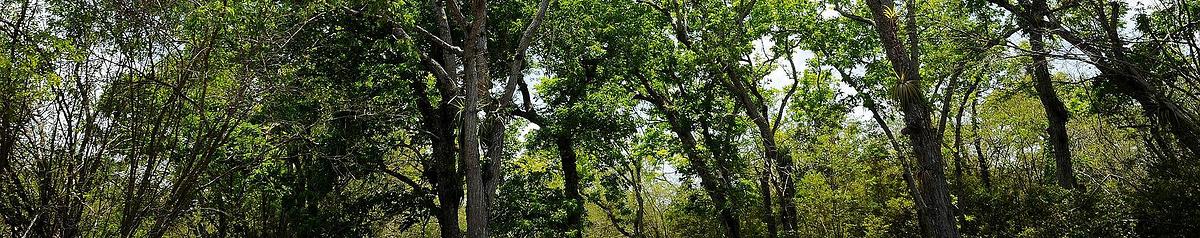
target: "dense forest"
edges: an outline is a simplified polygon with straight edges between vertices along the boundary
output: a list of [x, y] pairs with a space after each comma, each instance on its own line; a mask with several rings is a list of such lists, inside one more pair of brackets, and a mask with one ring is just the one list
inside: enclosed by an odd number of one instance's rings
[[1191, 0], [226, 0], [0, 0], [0, 238], [49, 237], [1056, 237], [1186, 237], [1200, 234], [1200, 2]]

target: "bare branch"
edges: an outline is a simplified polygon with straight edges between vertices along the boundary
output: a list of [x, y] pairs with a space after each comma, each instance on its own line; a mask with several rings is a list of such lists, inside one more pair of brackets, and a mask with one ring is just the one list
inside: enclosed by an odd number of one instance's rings
[[451, 44], [445, 40], [440, 37], [433, 34], [422, 27], [416, 25], [415, 28], [427, 37], [436, 43], [436, 45], [442, 48], [450, 51], [456, 54], [462, 54], [463, 50], [459, 47]]
[[836, 6], [834, 10], [839, 13], [839, 14], [848, 18], [854, 21], [861, 23], [865, 25], [872, 26], [874, 25], [874, 22], [864, 17], [857, 15], [845, 10], [840, 6]]

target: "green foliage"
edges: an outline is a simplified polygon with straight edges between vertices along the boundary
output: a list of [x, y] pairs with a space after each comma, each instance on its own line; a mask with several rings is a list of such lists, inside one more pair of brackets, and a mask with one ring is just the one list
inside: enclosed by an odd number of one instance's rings
[[[476, 15], [474, 1], [155, 1], [132, 4], [116, 1], [16, 1], [0, 2], [0, 237], [301, 237], [438, 237], [441, 232], [438, 213], [462, 220], [464, 207], [446, 207], [443, 198], [464, 202], [465, 163], [460, 159], [465, 92], [481, 85], [461, 85], [466, 57], [447, 46], [489, 45], [482, 57], [490, 65], [480, 104], [487, 118], [505, 119], [498, 129], [506, 146], [494, 149], [490, 136], [481, 140], [486, 152], [500, 150], [498, 173], [482, 174], [499, 185], [487, 208], [492, 237], [721, 237], [729, 234], [726, 213], [745, 237], [910, 237], [922, 235], [919, 192], [926, 184], [908, 185], [905, 176], [930, 176], [915, 165], [898, 102], [921, 95], [932, 110], [930, 125], [942, 131], [941, 144], [957, 229], [966, 237], [1167, 237], [1200, 234], [1200, 163], [1187, 147], [1187, 123], [1198, 124], [1200, 77], [1195, 23], [1200, 11], [1195, 1], [1170, 1], [1148, 6], [1126, 3], [1050, 1], [1050, 19], [1062, 29], [1046, 32], [1054, 90], [1068, 109], [1067, 133], [1079, 189], [1065, 189], [1054, 184], [1057, 166], [1046, 129], [1049, 124], [1030, 71], [1034, 63], [1024, 17], [999, 1], [913, 1], [892, 3], [881, 16], [898, 21], [897, 37], [914, 56], [924, 80], [917, 84], [900, 77], [887, 60], [870, 12], [860, 0], [666, 1], [552, 0], [527, 52], [512, 52], [532, 22], [540, 1], [486, 1], [486, 19]], [[518, 68], [519, 85], [508, 85], [509, 66], [522, 53], [529, 67]], [[465, 42], [468, 23], [483, 23], [483, 42]], [[783, 223], [783, 200], [796, 205], [795, 223]], [[501, 98], [507, 85], [515, 87], [513, 98]], [[766, 156], [771, 142], [782, 159]], [[580, 228], [570, 220], [574, 213], [584, 217]], [[448, 66], [448, 78], [432, 70]], [[578, 186], [579, 201], [567, 188]], [[513, 107], [496, 107], [511, 99]]]

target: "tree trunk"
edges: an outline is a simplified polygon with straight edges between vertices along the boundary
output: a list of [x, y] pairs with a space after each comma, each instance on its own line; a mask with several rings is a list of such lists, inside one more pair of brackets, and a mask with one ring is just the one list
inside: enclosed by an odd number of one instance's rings
[[970, 199], [967, 199], [965, 192], [967, 188], [963, 176], [965, 164], [964, 161], [966, 156], [962, 151], [964, 148], [962, 134], [962, 118], [967, 106], [967, 101], [972, 96], [974, 91], [977, 90], [981, 80], [977, 79], [974, 82], [963, 95], [960, 101], [954, 121], [954, 142], [953, 146], [954, 166], [955, 166], [954, 173], [955, 184], [954, 193], [959, 199], [958, 205], [955, 209], [959, 224], [968, 232], [978, 232], [973, 225], [967, 222], [965, 213], [967, 209], [974, 205]]
[[693, 128], [690, 123], [683, 121], [677, 112], [673, 111], [671, 106], [665, 104], [663, 98], [658, 98], [660, 110], [664, 111], [671, 126], [672, 131], [677, 135], [685, 150], [685, 154], [689, 160], [691, 168], [695, 169], [701, 180], [701, 185], [712, 200], [718, 213], [718, 217], [724, 226], [724, 232], [726, 237], [735, 238], [740, 237], [740, 225], [731, 208], [726, 196], [726, 191], [723, 185], [714, 173], [710, 170], [708, 158], [703, 155], [697, 150], [698, 146], [697, 142], [693, 134]]
[[944, 172], [944, 163], [941, 153], [941, 141], [936, 129], [931, 126], [930, 107], [927, 103], [921, 87], [918, 58], [909, 54], [897, 36], [898, 27], [894, 18], [888, 16], [889, 9], [895, 9], [891, 1], [868, 0], [867, 3], [870, 8], [875, 24], [875, 29], [879, 36], [887, 56], [900, 80], [894, 90], [901, 105], [906, 127], [901, 133], [909, 137], [915, 156], [918, 160], [920, 169], [917, 174], [925, 205], [925, 213], [929, 219], [927, 233], [927, 237], [959, 237], [955, 222]]
[[643, 184], [644, 172], [643, 162], [642, 159], [637, 159], [636, 162], [633, 181], [633, 189], [635, 193], [635, 198], [637, 205], [637, 209], [635, 212], [635, 216], [634, 233], [641, 237], [645, 237], [644, 227], [645, 223], [645, 196]]
[[685, 148], [686, 154], [690, 160], [692, 168], [696, 170], [701, 179], [701, 184], [712, 200], [716, 209], [717, 209], [719, 218], [724, 225], [726, 237], [733, 238], [740, 237], [740, 225], [731, 209], [726, 196], [726, 191], [718, 178], [710, 171], [708, 159], [697, 151], [697, 142], [692, 134], [692, 130], [690, 126], [682, 124], [677, 115], [672, 117], [675, 113], [668, 113], [668, 120], [672, 123], [672, 128], [681, 141]]
[[763, 220], [767, 227], [769, 237], [779, 237], [777, 227], [775, 221], [771, 190], [769, 168], [764, 168], [759, 177], [759, 191], [762, 197], [762, 204]]
[[[422, 165], [425, 169], [423, 176], [431, 183], [440, 204], [435, 208], [435, 216], [438, 221], [440, 234], [444, 238], [458, 238], [462, 237], [459, 225], [459, 208], [463, 194], [462, 187], [463, 183], [456, 154], [456, 135], [454, 121], [458, 108], [446, 101], [441, 102], [436, 109], [427, 94], [428, 90], [425, 79], [415, 79], [409, 82], [409, 86], [417, 98], [416, 102], [421, 116], [421, 121], [423, 129], [429, 132], [428, 136], [430, 141], [432, 154], [430, 160], [423, 161]], [[457, 92], [438, 90], [445, 101]], [[451, 54], [446, 60], [444, 64], [450, 64], [456, 61]], [[441, 83], [448, 79], [436, 79]]]
[[[1070, 147], [1066, 127], [1068, 112], [1063, 103], [1059, 98], [1053, 86], [1047, 59], [1043, 33], [1045, 29], [1039, 21], [1026, 21], [1024, 27], [1029, 38], [1032, 54], [1032, 75], [1035, 82], [1035, 88], [1039, 99], [1043, 105], [1048, 123], [1047, 133], [1049, 134], [1049, 141], [1056, 163], [1056, 178], [1059, 186], [1066, 189], [1073, 189], [1077, 187], [1076, 180], [1073, 172]], [[1034, 5], [1045, 4], [1043, 0], [1035, 0]], [[1036, 11], [1034, 17], [1041, 18], [1041, 13]]]
[[[842, 80], [858, 91], [861, 95], [863, 99], [863, 106], [870, 111], [873, 119], [880, 127], [892, 148], [900, 154], [903, 150], [899, 142], [881, 114], [879, 109], [872, 96], [869, 94], [867, 89], [856, 80], [852, 79], [849, 73], [839, 68], [838, 71], [842, 78]], [[906, 158], [901, 154], [893, 156], [902, 169], [902, 178], [904, 181], [910, 197], [913, 200], [920, 227], [923, 233], [926, 232], [928, 220], [924, 207], [925, 205], [920, 196], [920, 192]]]
[[568, 225], [570, 229], [574, 230], [573, 237], [582, 237], [584, 228], [583, 225], [584, 201], [579, 190], [579, 183], [580, 179], [577, 166], [577, 155], [573, 147], [573, 138], [570, 132], [560, 132], [557, 136], [556, 143], [557, 149], [561, 160], [565, 183], [564, 187], [566, 196], [570, 199], [572, 203], [570, 209], [567, 213], [568, 217]]
[[[793, 163], [789, 157], [781, 155], [775, 137], [775, 131], [771, 124], [767, 114], [765, 102], [755, 102], [752, 98], [751, 93], [741, 74], [736, 70], [727, 70], [728, 81], [722, 81], [724, 85], [734, 97], [739, 106], [743, 108], [748, 116], [755, 125], [759, 133], [761, 144], [763, 148], [764, 158], [775, 163], [779, 178], [778, 182], [782, 190], [779, 195], [780, 213], [780, 222], [785, 232], [793, 232], [797, 223], [798, 212], [793, 201], [796, 191], [795, 185], [792, 178], [794, 169]], [[724, 68], [732, 69], [734, 67], [727, 64]]]
[[462, 237], [459, 225], [459, 209], [463, 194], [462, 187], [463, 183], [461, 175], [458, 170], [458, 163], [452, 138], [455, 138], [452, 127], [451, 126], [449, 134], [441, 134], [450, 137], [434, 143], [433, 153], [434, 165], [431, 169], [434, 173], [432, 177], [431, 182], [435, 187], [439, 203], [436, 212], [436, 217], [438, 221], [441, 237], [446, 238], [457, 238]]
[[[16, 139], [15, 132], [18, 127], [10, 121], [14, 117], [10, 111], [3, 111], [0, 120], [0, 175], [4, 181], [0, 182], [0, 200], [0, 214], [10, 230], [11, 234], [19, 234], [22, 230], [27, 228], [29, 222], [22, 212], [24, 209], [21, 202], [28, 201], [24, 195], [24, 188], [11, 164], [15, 148]], [[5, 106], [4, 110], [9, 110], [16, 107], [9, 107], [10, 103], [6, 98], [4, 102]]]
[[954, 161], [955, 169], [954, 174], [955, 182], [959, 184], [959, 188], [963, 188], [963, 171], [965, 166], [964, 161], [967, 156], [963, 151], [965, 148], [962, 136], [962, 120], [967, 104], [967, 100], [971, 98], [977, 89], [982, 80], [976, 79], [975, 83], [973, 83], [963, 95], [962, 100], [960, 101], [954, 121], [954, 142], [953, 146], [954, 150]]
[[[463, 78], [463, 89], [465, 97], [461, 119], [461, 157], [466, 170], [467, 198], [467, 229], [468, 237], [475, 238], [481, 238], [488, 237], [487, 230], [488, 217], [484, 184], [480, 162], [479, 129], [479, 90], [477, 86], [481, 80], [489, 80], [489, 77], [483, 77], [479, 75], [485, 63], [486, 59], [478, 59], [478, 52], [485, 52], [483, 40], [480, 36], [482, 29], [472, 29], [467, 41], [470, 46], [466, 47], [465, 74]], [[475, 9], [480, 12], [485, 9]], [[476, 19], [477, 22], [485, 19]]]
[[740, 225], [726, 197], [726, 187], [709, 168], [708, 158], [700, 153], [697, 141], [693, 134], [695, 130], [691, 120], [687, 120], [678, 113], [667, 95], [662, 95], [651, 86], [648, 78], [639, 74], [640, 82], [648, 95], [637, 94], [634, 97], [651, 103], [664, 114], [671, 130], [681, 142], [685, 155], [689, 162], [691, 168], [695, 169], [704, 190], [711, 199], [718, 213], [718, 218], [724, 226], [725, 237], [734, 238], [740, 237]]
[[980, 171], [979, 172], [980, 179], [985, 188], [991, 188], [990, 168], [987, 163], [987, 160], [983, 152], [981, 140], [981, 136], [979, 133], [979, 128], [980, 122], [978, 121], [977, 110], [976, 110], [979, 98], [978, 95], [972, 100], [971, 107], [972, 117], [973, 143], [975, 149], [978, 166]]

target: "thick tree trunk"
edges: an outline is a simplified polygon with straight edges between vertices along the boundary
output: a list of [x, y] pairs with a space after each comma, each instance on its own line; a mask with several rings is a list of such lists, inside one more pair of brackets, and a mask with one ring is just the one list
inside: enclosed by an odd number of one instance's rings
[[441, 237], [446, 238], [457, 238], [462, 237], [459, 225], [459, 208], [461, 204], [461, 199], [463, 195], [461, 175], [458, 170], [458, 161], [455, 155], [455, 150], [453, 141], [448, 139], [454, 138], [452, 128], [450, 133], [442, 135], [451, 136], [443, 141], [435, 142], [433, 158], [435, 160], [431, 169], [434, 171], [431, 181], [435, 188], [439, 203], [436, 216], [439, 226]]
[[1191, 151], [1191, 155], [1200, 155], [1200, 125], [1195, 117], [1178, 104], [1154, 89], [1146, 79], [1136, 77], [1143, 74], [1138, 69], [1128, 65], [1123, 71], [1117, 73], [1110, 70], [1101, 70], [1102, 76], [1107, 77], [1116, 84], [1123, 94], [1129, 95], [1142, 106], [1144, 114], [1154, 126], [1167, 129], [1174, 135], [1175, 139], [1184, 150]]
[[[1126, 94], [1130, 95], [1143, 107], [1143, 113], [1155, 126], [1166, 128], [1174, 135], [1176, 140], [1183, 149], [1190, 151], [1194, 155], [1200, 155], [1200, 128], [1195, 119], [1177, 104], [1173, 102], [1154, 95], [1148, 92], [1148, 89], [1138, 89], [1140, 87], [1126, 86]], [[1120, 85], [1132, 85], [1132, 79], [1125, 79], [1126, 83]], [[1124, 78], [1121, 76], [1113, 76], [1119, 78]]]
[[488, 231], [489, 215], [488, 208], [489, 194], [485, 183], [480, 152], [480, 122], [479, 118], [481, 94], [489, 92], [491, 88], [490, 83], [488, 48], [486, 33], [488, 2], [480, 0], [473, 0], [469, 2], [471, 14], [474, 18], [468, 26], [465, 22], [460, 22], [467, 30], [463, 50], [463, 72], [461, 89], [464, 95], [460, 129], [460, 151], [461, 160], [465, 169], [467, 190], [466, 194], [467, 236], [473, 238], [484, 238], [489, 236]]
[[920, 169], [917, 174], [922, 192], [922, 198], [925, 202], [925, 212], [931, 220], [928, 225], [930, 226], [928, 237], [958, 237], [957, 229], [955, 225], [953, 212], [946, 181], [943, 170], [944, 164], [940, 149], [941, 141], [929, 125], [929, 109], [922, 103], [911, 103], [904, 107], [906, 129], [909, 130], [907, 134], [912, 144]]
[[927, 103], [920, 82], [919, 64], [915, 55], [910, 55], [897, 37], [898, 28], [895, 19], [885, 12], [894, 9], [892, 1], [868, 0], [867, 3], [871, 10], [877, 32], [884, 47], [885, 52], [900, 81], [894, 90], [901, 105], [906, 128], [901, 132], [909, 138], [920, 168], [917, 175], [925, 204], [925, 213], [929, 219], [926, 237], [959, 237], [955, 221], [944, 171], [944, 163], [941, 152], [941, 138], [931, 124], [930, 107]]
[[466, 90], [463, 123], [464, 150], [470, 153], [463, 155], [468, 181], [468, 234], [474, 238], [488, 237], [489, 207], [495, 197], [499, 183], [502, 179], [503, 158], [505, 149], [504, 138], [511, 114], [511, 107], [514, 94], [520, 81], [524, 80], [522, 72], [524, 68], [526, 51], [533, 41], [533, 37], [546, 13], [550, 0], [542, 0], [538, 5], [538, 9], [529, 24], [522, 33], [516, 48], [512, 50], [513, 56], [504, 75], [507, 81], [503, 88], [503, 93], [497, 98], [487, 97], [490, 101], [487, 124], [488, 148], [487, 158], [489, 163], [485, 172], [481, 166], [479, 155], [479, 125], [477, 115], [479, 111], [480, 93], [487, 94], [492, 89], [491, 85], [490, 62], [487, 31], [487, 1], [471, 0], [474, 18], [469, 31], [464, 52], [467, 63], [464, 68], [465, 75], [463, 84]]
[[459, 208], [461, 204], [463, 180], [456, 154], [455, 140], [456, 136], [454, 125], [446, 122], [453, 120], [443, 120], [439, 118], [454, 118], [457, 110], [449, 105], [441, 105], [443, 107], [431, 112], [436, 116], [423, 119], [428, 131], [435, 132], [432, 136], [432, 159], [424, 166], [427, 170], [425, 177], [431, 182], [439, 202], [439, 206], [435, 210], [441, 237], [446, 238], [458, 238], [462, 236], [459, 224]]
[[907, 135], [913, 145], [914, 152], [919, 161], [919, 170], [917, 175], [922, 193], [922, 197], [926, 204], [925, 209], [931, 220], [928, 225], [930, 225], [930, 237], [959, 237], [955, 224], [945, 176], [943, 171], [944, 165], [940, 149], [941, 142], [938, 135], [934, 134], [932, 129], [929, 125], [929, 109], [922, 103], [911, 103], [904, 107], [905, 117], [904, 121], [909, 132]]
[[[480, 30], [472, 29], [473, 37], [469, 37], [467, 43], [477, 45], [467, 47], [466, 53], [465, 74], [463, 78], [463, 89], [465, 96], [462, 115], [461, 114], [460, 140], [461, 150], [460, 154], [466, 171], [467, 197], [467, 229], [468, 237], [475, 238], [483, 238], [488, 236], [487, 226], [488, 220], [487, 203], [487, 195], [485, 191], [480, 160], [479, 131], [479, 90], [477, 86], [481, 80], [489, 80], [489, 78], [478, 76], [479, 72], [485, 70], [480, 67], [486, 59], [478, 59], [476, 48], [480, 53], [487, 49], [479, 49], [483, 40], [479, 38]], [[476, 19], [477, 22], [485, 19]]]
[[561, 160], [561, 164], [564, 175], [565, 188], [565, 194], [572, 203], [570, 209], [567, 213], [568, 217], [568, 225], [574, 232], [572, 237], [582, 237], [583, 233], [583, 225], [584, 201], [579, 190], [579, 183], [580, 179], [577, 166], [577, 155], [573, 147], [573, 138], [570, 132], [560, 132], [557, 136], [556, 143], [557, 148]]
[[[432, 154], [431, 159], [423, 162], [422, 166], [426, 169], [423, 175], [434, 188], [439, 204], [435, 209], [435, 216], [438, 221], [440, 234], [444, 238], [458, 238], [462, 237], [459, 225], [459, 209], [463, 193], [462, 188], [463, 183], [456, 154], [456, 129], [453, 122], [459, 108], [444, 101], [435, 108], [431, 100], [427, 95], [428, 91], [425, 80], [415, 79], [409, 82], [409, 86], [417, 98], [416, 102], [421, 115], [421, 121], [423, 129], [429, 132], [428, 136], [430, 141]], [[446, 100], [457, 93], [451, 91], [439, 90], [439, 94]], [[452, 55], [447, 57], [445, 62], [456, 62]], [[448, 79], [438, 79], [440, 84]]]

